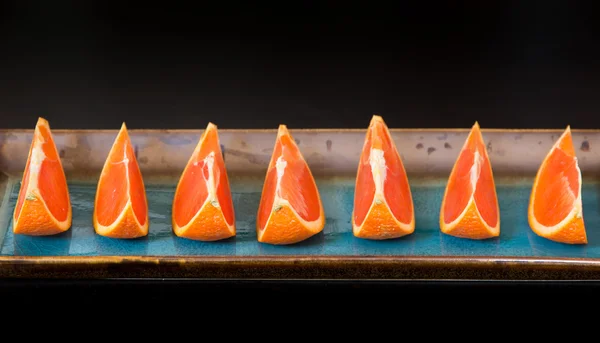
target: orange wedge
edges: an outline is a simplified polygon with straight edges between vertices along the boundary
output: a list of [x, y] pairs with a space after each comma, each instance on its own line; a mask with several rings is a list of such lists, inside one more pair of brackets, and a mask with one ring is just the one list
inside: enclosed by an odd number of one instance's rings
[[325, 218], [324, 211], [316, 183], [310, 170], [297, 145], [285, 126], [280, 124], [275, 145], [267, 171], [257, 216], [257, 234], [259, 242], [274, 244], [293, 244], [304, 240], [322, 231], [325, 224]]
[[67, 231], [70, 227], [72, 222], [72, 211], [66, 178], [59, 155], [52, 136], [48, 122], [44, 118], [39, 118], [36, 125], [23, 176], [18, 198], [13, 217], [14, 224], [13, 229], [14, 233], [34, 236], [51, 235]]
[[572, 244], [587, 244], [587, 236], [583, 218], [581, 188], [582, 181], [581, 174], [572, 140], [571, 131], [569, 125], [545, 157], [538, 171], [534, 181], [528, 208], [528, 219], [531, 229], [538, 235], [557, 242]]
[[394, 142], [386, 125], [381, 116], [374, 115], [368, 128], [360, 158], [355, 187], [353, 217], [353, 232], [356, 237], [378, 240], [401, 237], [413, 233], [415, 228], [415, 222], [412, 196], [407, 176], [401, 159]]
[[472, 128], [468, 137], [460, 152], [451, 172], [442, 202], [440, 214], [440, 226], [443, 233], [457, 237], [473, 239], [485, 239], [500, 236], [500, 221], [499, 208], [494, 179], [490, 162], [481, 132], [477, 121]]
[[202, 241], [215, 241], [235, 236], [236, 232], [234, 210], [229, 183], [221, 149], [216, 125], [209, 123], [198, 143], [181, 176], [176, 189], [172, 209], [172, 223], [174, 232], [177, 236]]
[[135, 238], [147, 235], [149, 226], [148, 210], [144, 184], [141, 174], [125, 123], [123, 123], [104, 164], [98, 183], [93, 216], [93, 222], [96, 233], [103, 236], [114, 238]]

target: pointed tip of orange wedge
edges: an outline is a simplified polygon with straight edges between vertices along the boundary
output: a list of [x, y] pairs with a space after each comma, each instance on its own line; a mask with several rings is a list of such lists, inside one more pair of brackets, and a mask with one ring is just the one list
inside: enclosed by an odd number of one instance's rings
[[49, 127], [49, 122], [44, 118], [40, 116], [37, 121], [36, 126], [44, 126]]
[[287, 127], [288, 126], [284, 124], [280, 124], [278, 127], [278, 132], [277, 136], [279, 137], [284, 136], [288, 136], [290, 135], [289, 131]]
[[356, 177], [352, 218], [353, 233], [356, 237], [377, 240], [398, 238], [413, 233], [415, 228], [414, 209], [411, 192], [407, 176], [399, 153], [387, 127], [381, 116], [373, 116], [365, 136]]
[[124, 121], [105, 161], [97, 186], [93, 216], [93, 224], [97, 234], [108, 237], [125, 239], [142, 237], [148, 235], [149, 223], [148, 207], [144, 183], [140, 169]]
[[208, 122], [206, 129], [207, 130], [216, 130], [218, 129], [217, 125], [212, 122]]
[[[553, 145], [551, 150], [555, 149], [559, 149], [563, 152], [569, 156], [574, 158], [575, 160], [577, 159], [574, 145], [572, 139], [572, 132], [568, 126], [562, 133]], [[548, 154], [552, 153], [550, 151]]]
[[[204, 131], [201, 135], [196, 147], [196, 150], [200, 148], [204, 140], [208, 137], [210, 133], [214, 132], [218, 132], [218, 126], [211, 122], [209, 122], [206, 127]], [[217, 142], [218, 140], [218, 133], [217, 135]]]
[[472, 127], [471, 127], [469, 135], [470, 138], [468, 139], [473, 139], [473, 135], [477, 136], [477, 139], [483, 140], [483, 136], [481, 130], [481, 128], [477, 120]]
[[117, 138], [116, 136], [115, 141], [113, 144], [116, 144], [116, 142], [123, 139], [128, 140], [129, 140], [129, 134], [128, 129], [125, 122], [122, 122], [122, 124], [117, 134]]
[[372, 124], [376, 122], [384, 122], [384, 121], [381, 115], [375, 114], [372, 115], [371, 124]]
[[533, 232], [539, 236], [557, 242], [569, 244], [587, 244], [588, 240], [583, 216], [582, 199], [582, 178], [571, 136], [570, 126], [568, 126], [544, 158], [535, 177], [530, 197], [528, 209], [528, 222]]
[[[440, 213], [440, 228], [443, 233], [461, 238], [476, 239], [485, 239], [500, 236], [500, 214], [493, 173], [486, 146], [483, 140], [478, 123], [475, 122], [468, 137], [463, 146], [451, 171], [442, 202]], [[470, 196], [464, 197], [465, 192]], [[459, 177], [465, 175], [469, 177]]]
[[[57, 234], [66, 231], [70, 228], [72, 220], [72, 212], [69, 193], [66, 178], [58, 152], [47, 120], [39, 117], [37, 121], [21, 183], [19, 194], [13, 215], [13, 233], [18, 234], [37, 236]], [[45, 201], [52, 198], [52, 201]]]
[[280, 124], [278, 134], [265, 179], [258, 211], [256, 223], [257, 238], [259, 242], [277, 245], [292, 244], [305, 240], [315, 235], [323, 230], [325, 223], [324, 211], [317, 186], [311, 171], [294, 140], [284, 124]]
[[385, 130], [388, 130], [387, 126], [382, 116], [378, 115], [373, 115], [368, 128], [366, 129], [371, 130], [375, 127], [381, 125], [385, 127]]
[[216, 241], [236, 236], [236, 231], [234, 207], [225, 165], [220, 147], [217, 128], [213, 123], [209, 123], [205, 131], [200, 138], [181, 175], [175, 191], [172, 207], [172, 224], [174, 233], [178, 236], [189, 239], [204, 241]]

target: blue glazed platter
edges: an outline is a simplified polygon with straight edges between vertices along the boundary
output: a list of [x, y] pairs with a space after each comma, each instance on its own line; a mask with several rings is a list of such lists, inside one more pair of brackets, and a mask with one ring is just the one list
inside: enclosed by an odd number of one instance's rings
[[150, 228], [148, 237], [131, 240], [113, 239], [96, 235], [92, 225], [92, 213], [98, 175], [117, 131], [53, 131], [67, 175], [73, 210], [73, 225], [66, 233], [39, 238], [12, 234], [12, 216], [33, 130], [7, 130], [0, 133], [0, 277], [137, 277], [378, 279], [591, 279], [600, 277], [600, 185], [596, 178], [600, 165], [600, 158], [594, 148], [600, 145], [600, 132], [585, 130], [573, 131], [579, 162], [584, 178], [582, 190], [584, 217], [589, 243], [585, 245], [570, 245], [553, 242], [538, 236], [528, 226], [527, 209], [533, 178], [543, 158], [560, 134], [560, 130], [483, 130], [494, 172], [500, 208], [501, 234], [497, 238], [479, 241], [457, 238], [442, 234], [439, 228], [439, 213], [443, 194], [449, 172], [469, 130], [391, 130], [408, 173], [415, 207], [416, 229], [412, 235], [393, 240], [373, 241], [353, 237], [351, 222], [356, 168], [365, 130], [291, 130], [315, 176], [326, 214], [326, 225], [321, 233], [301, 243], [285, 246], [276, 246], [257, 242], [255, 221], [264, 177], [277, 130], [221, 130], [220, 134], [233, 197], [237, 230], [236, 237], [218, 242], [202, 242], [176, 237], [171, 228], [171, 208], [176, 182], [203, 130], [167, 131], [130, 130], [131, 136], [145, 181], [150, 214]]

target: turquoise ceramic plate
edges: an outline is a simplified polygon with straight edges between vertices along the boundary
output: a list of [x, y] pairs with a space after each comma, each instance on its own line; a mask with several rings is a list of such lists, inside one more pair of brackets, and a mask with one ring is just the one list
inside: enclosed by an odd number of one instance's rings
[[483, 130], [495, 175], [501, 214], [501, 237], [480, 241], [456, 238], [442, 234], [439, 229], [439, 211], [447, 177], [468, 130], [391, 130], [406, 167], [412, 188], [416, 218], [416, 230], [412, 235], [388, 241], [370, 241], [352, 236], [351, 219], [355, 173], [364, 135], [363, 130], [291, 130], [315, 175], [326, 213], [326, 225], [322, 233], [296, 245], [276, 246], [260, 243], [256, 240], [255, 221], [264, 175], [276, 134], [275, 130], [255, 131], [221, 130], [220, 135], [232, 188], [238, 235], [228, 240], [206, 243], [175, 237], [171, 227], [171, 207], [175, 184], [202, 131], [130, 131], [146, 183], [150, 214], [150, 232], [147, 237], [133, 240], [112, 239], [96, 235], [91, 222], [97, 176], [117, 131], [53, 131], [67, 173], [73, 210], [73, 226], [61, 235], [42, 237], [13, 235], [11, 219], [20, 185], [20, 178], [29, 147], [31, 132], [25, 130], [0, 132], [0, 190], [2, 197], [0, 212], [0, 275], [14, 277], [177, 277], [236, 278], [485, 279], [590, 279], [600, 276], [599, 185], [594, 177], [600, 166], [600, 158], [593, 148], [600, 143], [600, 133], [593, 131], [573, 131], [584, 179], [583, 192], [583, 209], [589, 244], [576, 246], [552, 242], [533, 233], [527, 223], [527, 208], [533, 178], [540, 163], [560, 131]]

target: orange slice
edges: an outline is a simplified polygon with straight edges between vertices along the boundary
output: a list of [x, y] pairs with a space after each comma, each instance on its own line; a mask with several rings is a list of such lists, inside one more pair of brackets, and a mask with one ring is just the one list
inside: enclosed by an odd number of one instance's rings
[[93, 222], [96, 233], [103, 236], [114, 238], [135, 238], [147, 235], [149, 226], [148, 210], [144, 184], [141, 174], [125, 123], [123, 123], [104, 164], [97, 187], [93, 217]]
[[415, 231], [415, 222], [412, 196], [407, 176], [401, 159], [394, 142], [382, 117], [374, 115], [369, 125], [360, 158], [355, 187], [353, 217], [353, 232], [356, 237], [378, 240], [402, 237]]
[[13, 228], [14, 233], [34, 236], [51, 235], [67, 231], [70, 227], [72, 222], [72, 211], [65, 173], [47, 121], [43, 118], [39, 118], [36, 125], [24, 172], [17, 202], [13, 216], [14, 223]]
[[554, 241], [570, 244], [587, 244], [587, 236], [583, 218], [581, 188], [582, 181], [581, 174], [572, 140], [571, 131], [569, 125], [545, 157], [538, 171], [534, 181], [528, 208], [528, 219], [531, 229], [538, 235]]
[[297, 145], [285, 126], [280, 124], [275, 145], [267, 171], [257, 216], [257, 234], [259, 242], [274, 244], [293, 244], [304, 240], [322, 231], [325, 224], [325, 218], [324, 211], [316, 183], [310, 170]]
[[178, 236], [195, 240], [210, 241], [215, 241], [235, 236], [236, 232], [234, 210], [229, 183], [221, 149], [216, 125], [209, 123], [198, 143], [181, 176], [176, 189], [172, 209], [172, 222], [174, 233]]
[[472, 128], [468, 137], [452, 169], [442, 202], [440, 214], [440, 226], [443, 233], [457, 237], [473, 239], [485, 239], [500, 236], [500, 222], [499, 207], [491, 165], [480, 129], [477, 121]]

